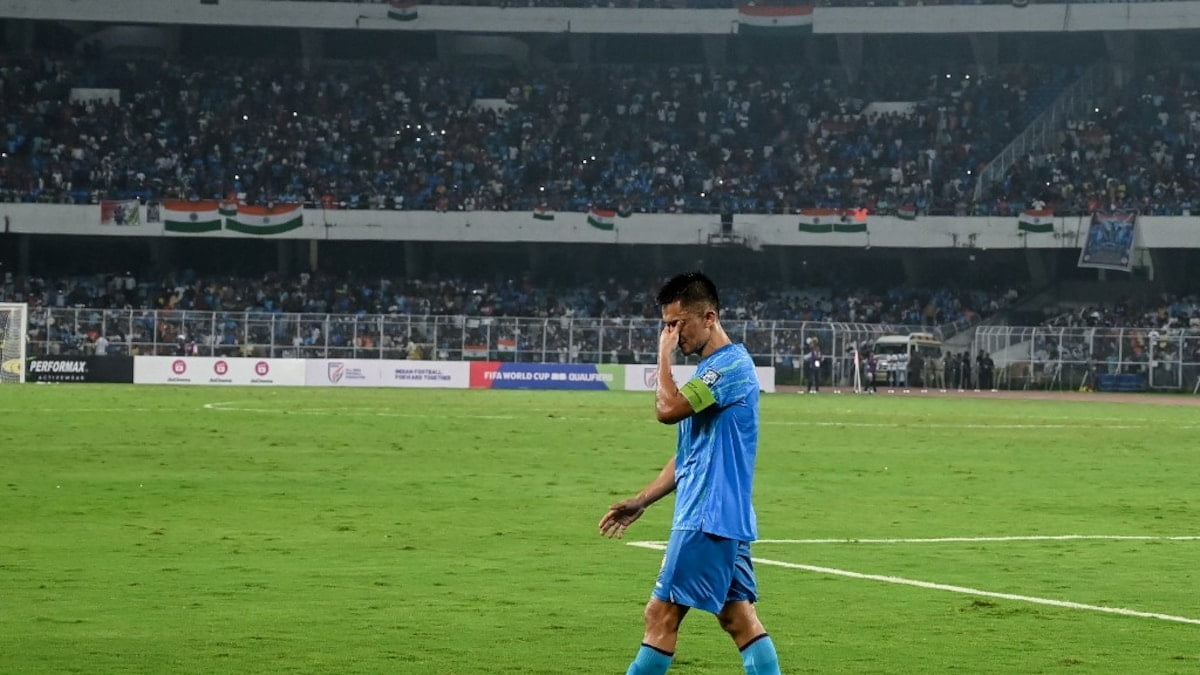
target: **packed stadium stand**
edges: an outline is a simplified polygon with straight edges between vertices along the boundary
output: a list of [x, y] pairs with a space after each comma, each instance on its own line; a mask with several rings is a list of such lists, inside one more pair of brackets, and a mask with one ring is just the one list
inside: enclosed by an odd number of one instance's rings
[[[91, 204], [103, 199], [221, 198], [232, 191], [254, 202], [336, 203], [343, 208], [434, 210], [530, 210], [543, 203], [566, 211], [584, 211], [592, 204], [623, 204], [637, 212], [715, 212], [788, 213], [802, 207], [892, 209], [904, 203], [934, 215], [969, 211], [976, 170], [999, 152], [1075, 73], [1067, 67], [1016, 66], [982, 77], [946, 67], [881, 65], [851, 84], [831, 68], [815, 71], [782, 66], [726, 68], [600, 65], [586, 68], [497, 72], [483, 67], [355, 62], [322, 63], [301, 74], [283, 60], [219, 59], [156, 62], [45, 56], [9, 59], [3, 71], [8, 169], [0, 185], [0, 200]], [[82, 87], [121, 91], [131, 102], [71, 101], [71, 91]], [[902, 112], [866, 109], [874, 101], [917, 101]]]
[[[176, 0], [138, 15], [96, 16], [54, 0], [36, 7], [0, 0], [0, 212], [0, 297], [51, 310], [214, 312], [254, 314], [653, 318], [647, 291], [665, 270], [704, 267], [728, 280], [730, 313], [744, 321], [848, 322], [933, 327], [1019, 321], [1054, 328], [1128, 326], [1193, 331], [1196, 249], [1189, 236], [1197, 179], [1197, 24], [1165, 25], [1158, 3], [1131, 3], [1123, 15], [1108, 3], [839, 1], [736, 4], [723, 0], [381, 2]], [[1087, 226], [1094, 213], [1132, 213], [1123, 257], [1099, 271], [1079, 250], [1106, 241]], [[299, 206], [304, 228], [255, 233], [251, 215], [274, 227], [276, 212]], [[219, 205], [218, 234], [171, 219]]]
[[1126, 86], [1097, 101], [1088, 116], [1068, 122], [1059, 142], [1042, 152], [1030, 153], [1017, 164], [1002, 183], [994, 187], [997, 194], [1040, 198], [1065, 213], [1090, 213], [1109, 204], [1148, 215], [1191, 215], [1200, 186], [1200, 166], [1195, 159], [1200, 144], [1200, 83], [1195, 66], [1181, 65], [1145, 70]]
[[[434, 279], [387, 279], [302, 273], [291, 279], [268, 273], [260, 278], [228, 277], [200, 277], [189, 270], [171, 278], [140, 281], [130, 273], [103, 274], [80, 278], [46, 279], [32, 276], [19, 286], [12, 282], [0, 284], [0, 302], [27, 302], [31, 307], [184, 310], [281, 313], [388, 314], [551, 317], [657, 317], [653, 294], [661, 279], [606, 279], [584, 286], [561, 286], [529, 279], [488, 280], [456, 278]], [[782, 288], [730, 286], [723, 294], [724, 311], [733, 319], [882, 323], [934, 326], [993, 314], [1019, 297], [1017, 289], [996, 292], [900, 287], [874, 292], [859, 288]]]

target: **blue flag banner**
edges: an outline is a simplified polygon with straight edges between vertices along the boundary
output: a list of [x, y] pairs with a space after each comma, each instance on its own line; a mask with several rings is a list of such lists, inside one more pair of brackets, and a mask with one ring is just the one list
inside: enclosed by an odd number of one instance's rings
[[1128, 272], [1132, 270], [1136, 221], [1137, 213], [1111, 212], [1095, 212], [1092, 216], [1081, 250], [1078, 266], [1083, 267], [1119, 270]]

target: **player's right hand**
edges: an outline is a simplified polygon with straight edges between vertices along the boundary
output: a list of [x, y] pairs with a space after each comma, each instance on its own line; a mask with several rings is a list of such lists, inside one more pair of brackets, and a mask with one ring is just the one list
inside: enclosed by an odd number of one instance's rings
[[645, 508], [637, 498], [631, 498], [613, 504], [599, 522], [599, 529], [601, 536], [622, 538], [625, 530], [645, 512]]
[[680, 336], [681, 326], [678, 322], [665, 325], [660, 333], [659, 348], [659, 355], [660, 359], [670, 359], [674, 353], [675, 349], [680, 348]]

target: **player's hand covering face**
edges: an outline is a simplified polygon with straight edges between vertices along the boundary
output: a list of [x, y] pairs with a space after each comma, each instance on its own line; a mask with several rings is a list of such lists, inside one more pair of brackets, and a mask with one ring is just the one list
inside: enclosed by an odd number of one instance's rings
[[680, 302], [677, 301], [663, 307], [662, 312], [664, 327], [660, 336], [660, 354], [667, 355], [677, 346], [685, 356], [700, 353], [708, 342], [711, 332], [712, 321], [715, 317], [715, 312], [710, 309], [699, 313], [683, 308]]

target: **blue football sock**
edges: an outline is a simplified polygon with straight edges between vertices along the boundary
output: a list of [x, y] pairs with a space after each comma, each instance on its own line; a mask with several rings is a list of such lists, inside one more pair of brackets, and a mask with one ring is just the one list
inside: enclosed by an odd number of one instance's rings
[[662, 675], [666, 673], [673, 659], [673, 653], [663, 651], [646, 644], [642, 644], [634, 660], [628, 668], [626, 675]]
[[764, 633], [751, 641], [741, 648], [741, 652], [744, 668], [747, 675], [780, 675], [780, 670], [778, 658], [775, 647], [768, 634]]

